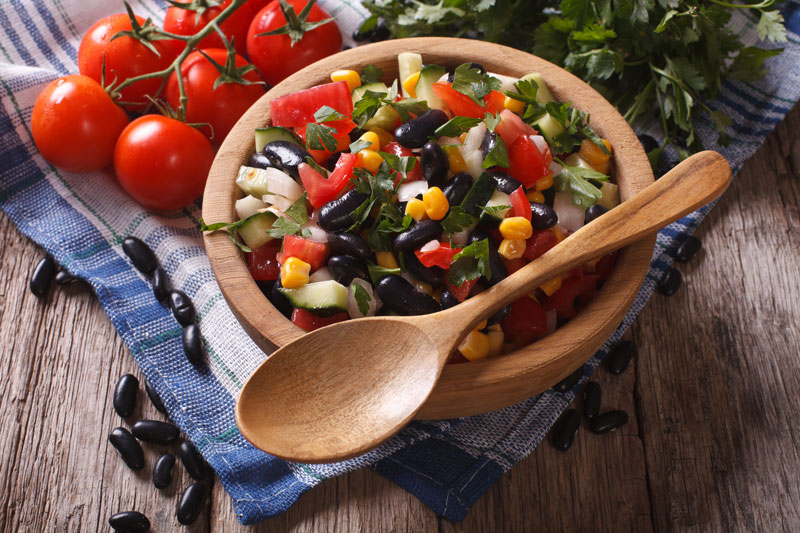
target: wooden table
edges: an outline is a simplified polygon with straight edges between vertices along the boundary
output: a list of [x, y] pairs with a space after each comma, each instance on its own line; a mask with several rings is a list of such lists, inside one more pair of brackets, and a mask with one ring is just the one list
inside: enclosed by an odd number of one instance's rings
[[[594, 376], [603, 386], [603, 406], [628, 410], [632, 419], [622, 430], [599, 437], [582, 428], [570, 452], [560, 453], [545, 442], [504, 476], [474, 506], [461, 524], [441, 519], [410, 494], [367, 469], [333, 479], [306, 493], [289, 511], [254, 528], [241, 527], [219, 482], [214, 483], [212, 501], [190, 531], [443, 531], [680, 530], [800, 531], [800, 169], [800, 109], [798, 105], [744, 168], [732, 188], [698, 230], [705, 249], [688, 264], [679, 265], [685, 283], [673, 297], [653, 296], [628, 335], [640, 349], [634, 365], [618, 378], [601, 369]], [[190, 482], [185, 473], [163, 493], [153, 489], [149, 473], [157, 453], [149, 450], [146, 469], [138, 473], [127, 470], [105, 437], [120, 422], [111, 405], [112, 390], [120, 374], [139, 371], [91, 291], [81, 284], [53, 290], [46, 302], [38, 301], [27, 289], [28, 276], [43, 253], [0, 215], [0, 516], [0, 531], [92, 531], [106, 529], [108, 515], [133, 508], [149, 515], [155, 532], [178, 529], [174, 516], [177, 493]], [[147, 400], [141, 399], [136, 417], [161, 418]]]

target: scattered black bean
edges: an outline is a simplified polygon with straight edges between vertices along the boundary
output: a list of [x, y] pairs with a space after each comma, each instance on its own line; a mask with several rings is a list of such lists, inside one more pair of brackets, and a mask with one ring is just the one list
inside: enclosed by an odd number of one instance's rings
[[268, 297], [273, 306], [287, 318], [291, 317], [294, 307], [285, 295], [280, 291], [281, 285], [279, 278], [273, 285]]
[[151, 386], [147, 380], [145, 380], [145, 390], [151, 402], [156, 409], [157, 410], [162, 413], [166, 413], [167, 411], [161, 399], [155, 389]]
[[590, 429], [593, 433], [600, 434], [606, 433], [623, 426], [628, 422], [628, 416], [627, 412], [620, 410], [615, 410], [595, 415], [590, 422]]
[[441, 307], [437, 301], [426, 293], [419, 291], [410, 283], [405, 279], [397, 275], [389, 275], [380, 280], [376, 287], [376, 292], [383, 303], [390, 309], [402, 315], [420, 315], [432, 313], [439, 311]]
[[146, 532], [150, 530], [151, 525], [149, 519], [141, 513], [134, 511], [127, 511], [114, 514], [108, 520], [110, 526], [116, 531], [130, 533]]
[[136, 438], [142, 441], [154, 444], [169, 444], [178, 440], [180, 433], [178, 427], [173, 424], [166, 422], [154, 420], [139, 420], [132, 426], [131, 431]]
[[351, 49], [352, 47], [348, 45], [343, 45], [342, 50], [343, 51], [345, 51]]
[[182, 344], [187, 360], [195, 366], [202, 364], [204, 357], [204, 350], [200, 328], [195, 324], [190, 324], [183, 328], [182, 337]]
[[664, 274], [658, 283], [657, 288], [658, 292], [665, 296], [670, 296], [677, 292], [682, 282], [682, 276], [679, 270], [675, 268], [669, 268]]
[[510, 305], [507, 305], [492, 315], [487, 319], [487, 325], [491, 325], [502, 322], [509, 315], [510, 311]]
[[608, 209], [598, 204], [594, 204], [586, 211], [584, 223], [587, 224], [591, 222], [602, 215], [609, 211]]
[[519, 188], [523, 184], [508, 174], [504, 172], [496, 170], [492, 170], [487, 173], [495, 180], [497, 190], [506, 194], [511, 194]]
[[384, 41], [390, 38], [391, 34], [389, 29], [384, 18], [379, 18], [375, 27], [373, 35], [369, 38], [371, 42], [377, 42]]
[[346, 229], [353, 224], [353, 220], [351, 216], [352, 212], [360, 206], [364, 201], [368, 199], [368, 195], [357, 191], [356, 189], [352, 189], [339, 198], [325, 204], [318, 210], [318, 223], [320, 227], [330, 232]]
[[141, 445], [127, 429], [120, 427], [116, 427], [109, 435], [108, 440], [119, 453], [126, 465], [133, 470], [141, 470], [144, 466], [144, 454]]
[[678, 248], [675, 254], [675, 258], [677, 261], [685, 263], [690, 261], [698, 251], [703, 247], [700, 239], [694, 236], [689, 236]]
[[298, 165], [305, 162], [310, 155], [306, 150], [294, 143], [289, 141], [272, 141], [264, 146], [262, 152], [272, 163], [276, 167], [296, 179], [299, 179]]
[[207, 487], [201, 483], [192, 483], [182, 494], [178, 504], [176, 514], [178, 522], [183, 525], [189, 525], [193, 523], [199, 515], [205, 503], [207, 492]]
[[55, 275], [55, 280], [56, 284], [61, 286], [71, 284], [80, 280], [70, 274], [65, 270], [59, 270]]
[[365, 280], [369, 280], [367, 267], [361, 259], [351, 255], [341, 254], [339, 255], [331, 255], [328, 260], [327, 266], [334, 280], [346, 287], [356, 278], [361, 278]]
[[118, 379], [113, 398], [113, 406], [118, 415], [124, 418], [131, 416], [134, 411], [138, 388], [139, 383], [137, 378], [131, 374], [125, 374]]
[[531, 221], [533, 229], [540, 230], [546, 230], [556, 225], [558, 221], [558, 216], [554, 209], [546, 204], [542, 203], [531, 202]]
[[159, 457], [154, 466], [152, 476], [152, 480], [155, 487], [161, 489], [168, 487], [172, 480], [172, 470], [176, 460], [174, 456], [168, 452]]
[[573, 388], [575, 384], [577, 384], [583, 375], [583, 366], [580, 366], [572, 373], [561, 381], [554, 385], [552, 388], [558, 392], [564, 393], [567, 392]]
[[441, 236], [443, 230], [441, 225], [438, 221], [430, 220], [423, 220], [415, 224], [405, 231], [397, 235], [393, 242], [393, 246], [396, 251], [412, 251], [422, 246], [432, 240], [437, 239]]
[[429, 141], [422, 148], [420, 156], [420, 162], [423, 178], [427, 181], [429, 186], [442, 187], [445, 182], [449, 167], [449, 161], [447, 156], [439, 144], [435, 142]]
[[175, 317], [180, 324], [184, 326], [191, 324], [195, 316], [195, 310], [191, 299], [183, 292], [179, 290], [171, 290], [169, 294], [170, 307]]
[[637, 137], [645, 151], [645, 152], [649, 152], [655, 149], [659, 146], [658, 142], [652, 137], [648, 135], [641, 135]]
[[56, 273], [57, 266], [54, 260], [50, 255], [46, 255], [37, 265], [29, 281], [29, 286], [32, 293], [39, 298], [45, 298], [48, 293], [54, 277]]
[[408, 251], [401, 252], [403, 263], [408, 271], [418, 279], [424, 282], [435, 286], [444, 285], [446, 274], [445, 270], [437, 266], [427, 267], [422, 264], [414, 252]]
[[449, 118], [444, 111], [437, 109], [430, 109], [420, 116], [405, 123], [396, 128], [394, 134], [396, 141], [403, 146], [410, 148], [422, 148], [437, 128], [448, 122]]
[[590, 419], [598, 414], [601, 406], [602, 392], [600, 385], [594, 381], [589, 381], [583, 389], [583, 412], [584, 416]]
[[332, 255], [344, 254], [359, 257], [364, 260], [368, 261], [372, 261], [372, 252], [369, 246], [364, 239], [357, 235], [352, 233], [343, 233], [339, 234], [331, 233], [328, 236], [328, 244]]
[[570, 409], [563, 413], [554, 426], [552, 433], [552, 444], [557, 450], [566, 451], [570, 448], [574, 441], [576, 433], [579, 428], [581, 423], [581, 419], [580, 415], [576, 409]]
[[447, 182], [442, 190], [450, 206], [460, 205], [472, 186], [473, 179], [471, 175], [462, 172], [451, 177]]
[[183, 441], [180, 446], [179, 451], [179, 456], [186, 470], [193, 479], [200, 481], [204, 479], [207, 469], [206, 463], [204, 459], [191, 442], [187, 441]]
[[634, 343], [628, 340], [623, 340], [618, 343], [606, 357], [606, 367], [613, 375], [620, 375], [627, 369], [632, 359], [636, 353], [636, 347]]
[[158, 261], [152, 250], [141, 240], [135, 237], [128, 237], [123, 240], [122, 247], [124, 252], [129, 258], [135, 267], [142, 273], [149, 275], [158, 267]]
[[169, 279], [164, 269], [160, 266], [154, 270], [152, 281], [154, 295], [158, 301], [164, 303], [169, 295], [170, 289]]

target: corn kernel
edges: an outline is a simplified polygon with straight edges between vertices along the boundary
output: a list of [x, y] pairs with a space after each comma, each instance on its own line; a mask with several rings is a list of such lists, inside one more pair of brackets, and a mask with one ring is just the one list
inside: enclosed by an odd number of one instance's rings
[[531, 202], [540, 203], [545, 203], [544, 195], [541, 192], [533, 190], [535, 191], [528, 191], [526, 195], [528, 200]]
[[543, 291], [548, 297], [555, 293], [559, 289], [560, 289], [562, 284], [562, 280], [561, 276], [559, 276], [546, 282], [539, 286], [539, 289]]
[[417, 222], [418, 222], [428, 217], [427, 216], [424, 202], [416, 198], [411, 198], [406, 205], [405, 212], [404, 214], [409, 215]]
[[286, 259], [281, 267], [281, 285], [288, 289], [294, 289], [299, 288], [305, 285], [309, 282], [310, 264], [296, 257], [290, 257]]
[[463, 172], [467, 170], [466, 164], [457, 145], [450, 145], [442, 147], [448, 158], [449, 168], [454, 175]]
[[376, 150], [362, 150], [357, 153], [356, 167], [364, 168], [373, 174], [375, 174], [383, 161], [383, 159]]
[[522, 239], [503, 239], [498, 249], [498, 253], [503, 257], [507, 259], [515, 259], [521, 257], [526, 248], [526, 241]]
[[423, 193], [423, 201], [426, 213], [431, 220], [440, 220], [445, 217], [449, 209], [449, 203], [445, 195], [439, 187], [432, 187]]
[[540, 179], [536, 183], [536, 191], [542, 191], [548, 189], [553, 186], [553, 177], [552, 172], [546, 176]]
[[518, 216], [503, 219], [499, 227], [499, 230], [504, 239], [513, 240], [525, 240], [531, 237], [533, 229], [532, 228], [531, 222], [524, 217]]
[[563, 233], [557, 226], [554, 226], [550, 228], [550, 230], [556, 237], [557, 238], [557, 242], [562, 242], [560, 241], [564, 240], [565, 236]]
[[483, 319], [474, 329], [479, 331], [482, 330], [486, 328], [488, 324], [488, 320], [487, 319]]
[[378, 265], [384, 268], [389, 269], [395, 269], [399, 267], [398, 263], [392, 252], [388, 252], [376, 251], [376, 261]]
[[503, 352], [504, 333], [501, 328], [499, 331], [495, 330], [490, 330], [487, 334], [489, 342], [489, 357], [494, 357], [502, 354]]
[[525, 108], [525, 103], [519, 100], [506, 96], [504, 102], [504, 108], [518, 114], [522, 114]]
[[488, 330], [491, 331], [502, 331], [502, 327], [499, 323], [495, 323], [488, 327]]
[[392, 134], [382, 128], [378, 127], [371, 127], [368, 131], [375, 133], [379, 139], [379, 146], [382, 147], [394, 140], [394, 138]]
[[356, 88], [362, 85], [361, 81], [360, 76], [356, 71], [352, 70], [338, 70], [333, 72], [332, 72], [330, 77], [333, 82], [341, 81], [345, 81], [347, 83], [348, 87], [351, 92]]
[[408, 94], [411, 98], [416, 98], [416, 86], [419, 79], [420, 73], [419, 71], [412, 74], [405, 79], [402, 84], [404, 89]]
[[431, 296], [433, 295], [433, 288], [431, 284], [418, 280], [414, 283], [414, 287], [419, 291]]
[[360, 140], [369, 143], [369, 146], [365, 148], [366, 150], [377, 151], [379, 150], [381, 146], [379, 137], [377, 133], [371, 131], [367, 131], [358, 139]]
[[471, 361], [479, 360], [488, 357], [490, 349], [489, 337], [485, 334], [478, 331], [471, 331], [465, 338], [458, 347], [459, 352], [467, 359]]

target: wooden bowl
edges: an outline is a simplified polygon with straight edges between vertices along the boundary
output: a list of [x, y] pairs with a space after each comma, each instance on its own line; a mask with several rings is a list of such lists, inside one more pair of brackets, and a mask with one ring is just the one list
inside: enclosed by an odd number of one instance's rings
[[[561, 101], [571, 101], [574, 107], [591, 114], [591, 124], [597, 133], [611, 142], [614, 152], [612, 176], [619, 186], [623, 201], [653, 182], [654, 178], [645, 153], [632, 129], [608, 101], [579, 78], [544, 60], [521, 51], [486, 42], [447, 38], [413, 38], [376, 43], [341, 52], [310, 65], [277, 85], [256, 102], [240, 119], [222, 144], [209, 174], [203, 201], [203, 217], [206, 223], [235, 221], [234, 201], [242, 196], [235, 183], [238, 169], [254, 151], [253, 131], [270, 122], [269, 100], [306, 88], [328, 82], [331, 71], [344, 68], [358, 70], [371, 63], [381, 68], [389, 81], [397, 76], [397, 53], [402, 51], [419, 52], [425, 62], [451, 67], [467, 62], [479, 61], [488, 71], [519, 77], [534, 71], [542, 74], [555, 98]], [[655, 241], [655, 236], [628, 247], [619, 254], [614, 272], [593, 300], [565, 325], [546, 337], [509, 354], [474, 362], [446, 366], [437, 387], [416, 417], [424, 419], [452, 418], [488, 412], [519, 402], [545, 390], [568, 375], [563, 369], [575, 369], [593, 355], [617, 327], [634, 299], [647, 272]], [[268, 352], [301, 336], [303, 332], [277, 311], [259, 289], [250, 274], [244, 256], [223, 232], [205, 233], [204, 239], [210, 262], [222, 292], [234, 314], [258, 346]]]

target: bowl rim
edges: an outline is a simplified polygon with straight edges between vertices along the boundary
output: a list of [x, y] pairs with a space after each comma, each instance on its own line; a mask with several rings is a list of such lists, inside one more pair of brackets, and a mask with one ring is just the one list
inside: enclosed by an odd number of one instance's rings
[[[554, 97], [592, 115], [595, 132], [611, 141], [615, 156], [615, 176], [623, 201], [655, 180], [645, 153], [632, 129], [612, 105], [586, 83], [552, 63], [522, 51], [489, 42], [441, 37], [423, 37], [386, 41], [367, 45], [337, 53], [300, 70], [265, 93], [239, 120], [223, 142], [210, 170], [204, 194], [202, 214], [206, 223], [235, 221], [234, 201], [241, 196], [234, 183], [237, 170], [253, 151], [253, 130], [266, 124], [269, 119], [269, 101], [277, 97], [329, 81], [330, 72], [343, 68], [359, 69], [370, 63], [381, 64], [390, 61], [384, 71], [395, 73], [397, 51], [419, 52], [432, 63], [450, 66], [477, 59], [491, 72], [519, 77], [531, 72], [541, 73]], [[617, 327], [636, 296], [648, 270], [655, 242], [654, 235], [620, 251], [614, 270], [601, 291], [572, 320], [549, 335], [511, 353], [474, 362], [446, 366], [436, 387], [416, 417], [431, 419], [460, 417], [496, 410], [538, 394], [565, 377], [562, 368], [577, 368], [599, 349]], [[230, 308], [244, 329], [259, 347], [268, 352], [302, 335], [302, 331], [279, 312], [262, 293], [249, 273], [243, 254], [223, 232], [203, 233], [203, 238], [214, 275]]]

